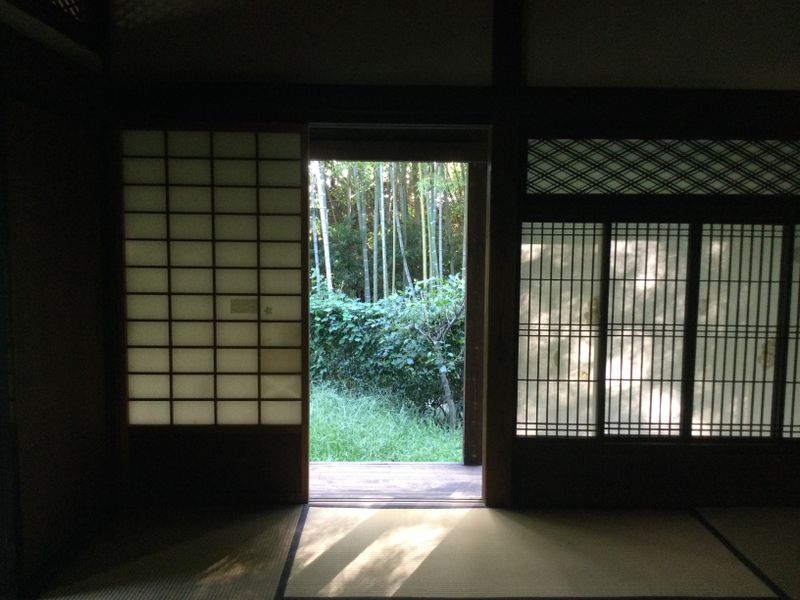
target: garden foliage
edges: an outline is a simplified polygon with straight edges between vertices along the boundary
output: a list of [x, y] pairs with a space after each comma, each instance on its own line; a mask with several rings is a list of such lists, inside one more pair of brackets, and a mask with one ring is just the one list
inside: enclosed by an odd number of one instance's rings
[[[310, 296], [310, 373], [313, 380], [330, 382], [348, 389], [383, 389], [399, 402], [435, 417], [446, 410], [442, 405], [443, 395], [440, 370], [444, 369], [455, 399], [458, 412], [462, 413], [464, 340], [463, 281], [459, 275], [443, 279], [418, 282], [413, 295], [407, 292], [399, 293], [373, 303], [365, 303], [339, 292], [319, 291]], [[452, 323], [438, 348], [434, 348], [431, 339], [450, 322]]]

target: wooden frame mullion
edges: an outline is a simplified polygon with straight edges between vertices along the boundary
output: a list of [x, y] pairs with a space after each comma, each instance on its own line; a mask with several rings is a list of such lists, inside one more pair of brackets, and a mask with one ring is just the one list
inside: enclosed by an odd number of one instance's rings
[[610, 302], [611, 289], [610, 280], [612, 226], [611, 222], [604, 222], [601, 242], [600, 263], [600, 303], [599, 308], [600, 318], [598, 326], [598, 341], [596, 350], [595, 365], [596, 386], [595, 390], [596, 398], [596, 423], [595, 434], [599, 440], [605, 436], [606, 414], [606, 398], [607, 392], [606, 369], [608, 350], [608, 328], [609, 322], [608, 313]]
[[699, 300], [699, 283], [701, 263], [702, 235], [702, 223], [691, 223], [689, 231], [689, 240], [685, 306], [683, 350], [682, 364], [681, 407], [681, 439], [686, 442], [692, 439], [692, 424], [694, 404], [694, 385], [696, 362], [697, 332]]
[[783, 437], [787, 380], [789, 370], [788, 359], [793, 267], [795, 255], [795, 239], [796, 227], [794, 223], [786, 223], [783, 228], [783, 234], [780, 263], [780, 281], [775, 352], [774, 386], [772, 399], [771, 434], [774, 439], [779, 439]]

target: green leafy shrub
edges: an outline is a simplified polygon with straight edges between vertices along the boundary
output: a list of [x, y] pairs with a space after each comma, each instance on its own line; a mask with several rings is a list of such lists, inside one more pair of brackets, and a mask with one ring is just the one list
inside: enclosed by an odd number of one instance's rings
[[[422, 412], [435, 416], [437, 412], [444, 412], [442, 379], [440, 372], [444, 373], [452, 390], [457, 412], [461, 413], [463, 390], [464, 319], [463, 310], [463, 280], [456, 275], [440, 281], [432, 280], [417, 284], [413, 295], [406, 292], [369, 304], [336, 292], [321, 292], [310, 295], [310, 369], [312, 380], [332, 382], [347, 389], [379, 388], [392, 393], [398, 400]], [[434, 343], [437, 332], [443, 334], [438, 342]]]

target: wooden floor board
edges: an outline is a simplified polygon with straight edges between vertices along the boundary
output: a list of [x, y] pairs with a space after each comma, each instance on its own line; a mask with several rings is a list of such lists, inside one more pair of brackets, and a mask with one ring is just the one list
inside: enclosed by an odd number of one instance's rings
[[312, 462], [310, 466], [310, 500], [338, 500], [439, 501], [482, 500], [482, 467], [451, 463], [378, 463]]

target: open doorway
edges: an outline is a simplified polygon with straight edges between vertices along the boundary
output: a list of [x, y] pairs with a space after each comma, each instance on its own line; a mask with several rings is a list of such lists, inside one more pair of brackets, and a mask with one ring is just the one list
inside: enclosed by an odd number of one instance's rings
[[[309, 488], [311, 501], [481, 501], [480, 441], [473, 433], [480, 428], [480, 414], [466, 401], [465, 388], [475, 391], [465, 374], [469, 238], [467, 227], [470, 163], [456, 160], [394, 160], [388, 156], [365, 156], [315, 156], [312, 134], [309, 186], [310, 355]], [[473, 181], [486, 166], [473, 164]]]

